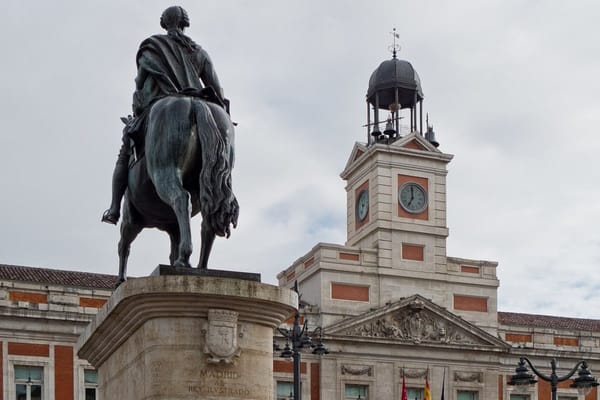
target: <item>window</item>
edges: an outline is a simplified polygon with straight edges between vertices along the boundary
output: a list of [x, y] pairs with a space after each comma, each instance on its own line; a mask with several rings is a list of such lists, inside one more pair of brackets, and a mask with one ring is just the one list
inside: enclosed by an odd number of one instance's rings
[[98, 382], [97, 371], [93, 370], [85, 370], [84, 373], [85, 400], [97, 400], [97, 390]]
[[423, 400], [424, 393], [424, 389], [422, 388], [407, 388], [407, 396], [408, 400]]
[[515, 394], [511, 394], [510, 396], [510, 400], [530, 400], [530, 396], [529, 395]]
[[293, 383], [291, 382], [286, 382], [278, 381], [276, 385], [276, 400], [289, 400], [293, 399]]
[[362, 400], [364, 399], [368, 399], [367, 394], [368, 396], [368, 387], [367, 385], [345, 384], [345, 395], [344, 400], [353, 400], [358, 399]]
[[461, 390], [457, 391], [457, 400], [477, 400], [478, 398], [478, 392], [474, 391], [470, 391]]
[[576, 400], [579, 398], [576, 396], [572, 396], [558, 395], [558, 400]]
[[15, 365], [14, 369], [15, 375], [15, 400], [42, 400], [43, 367], [25, 366], [19, 366]]

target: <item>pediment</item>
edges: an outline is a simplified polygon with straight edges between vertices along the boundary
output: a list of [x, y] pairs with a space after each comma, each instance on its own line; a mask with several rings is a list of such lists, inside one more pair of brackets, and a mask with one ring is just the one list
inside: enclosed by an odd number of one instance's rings
[[440, 150], [435, 147], [418, 132], [414, 132], [404, 137], [399, 139], [392, 144], [395, 146], [410, 149], [424, 151], [428, 151], [433, 152], [440, 153]]
[[358, 142], [356, 142], [344, 169], [345, 170], [346, 170], [357, 160], [364, 154], [366, 153], [368, 149], [366, 145]]
[[493, 336], [481, 329], [419, 295], [414, 295], [403, 299], [377, 310], [370, 311], [364, 314], [346, 319], [326, 328], [327, 334], [333, 336], [342, 336], [392, 340], [400, 342], [415, 344], [425, 344], [498, 347], [510, 347], [507, 343]]

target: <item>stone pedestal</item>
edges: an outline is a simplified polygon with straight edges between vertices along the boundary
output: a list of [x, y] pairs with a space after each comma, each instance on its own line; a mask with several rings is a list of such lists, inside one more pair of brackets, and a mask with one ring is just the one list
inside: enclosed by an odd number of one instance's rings
[[79, 357], [87, 360], [98, 370], [100, 398], [105, 399], [133, 400], [226, 399], [274, 399], [272, 371], [273, 360], [272, 349], [273, 329], [289, 316], [297, 305], [297, 294], [290, 290], [247, 280], [213, 277], [185, 276], [154, 276], [129, 280], [119, 287], [79, 339]]

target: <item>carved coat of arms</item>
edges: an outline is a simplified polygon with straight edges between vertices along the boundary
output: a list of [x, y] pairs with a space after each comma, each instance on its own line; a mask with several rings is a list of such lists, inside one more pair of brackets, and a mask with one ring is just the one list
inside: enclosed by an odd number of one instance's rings
[[229, 364], [233, 362], [234, 357], [238, 357], [241, 351], [238, 345], [238, 313], [230, 310], [210, 309], [208, 312], [208, 322], [206, 330], [206, 336], [204, 352], [210, 356], [207, 361], [210, 363], [218, 363], [222, 362]]

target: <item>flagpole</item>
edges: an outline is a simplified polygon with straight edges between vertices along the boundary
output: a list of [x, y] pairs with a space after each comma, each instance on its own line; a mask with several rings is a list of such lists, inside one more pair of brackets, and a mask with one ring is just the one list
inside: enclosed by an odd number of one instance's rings
[[445, 400], [445, 377], [446, 367], [444, 367], [443, 372], [443, 380], [441, 392], [441, 400]]

